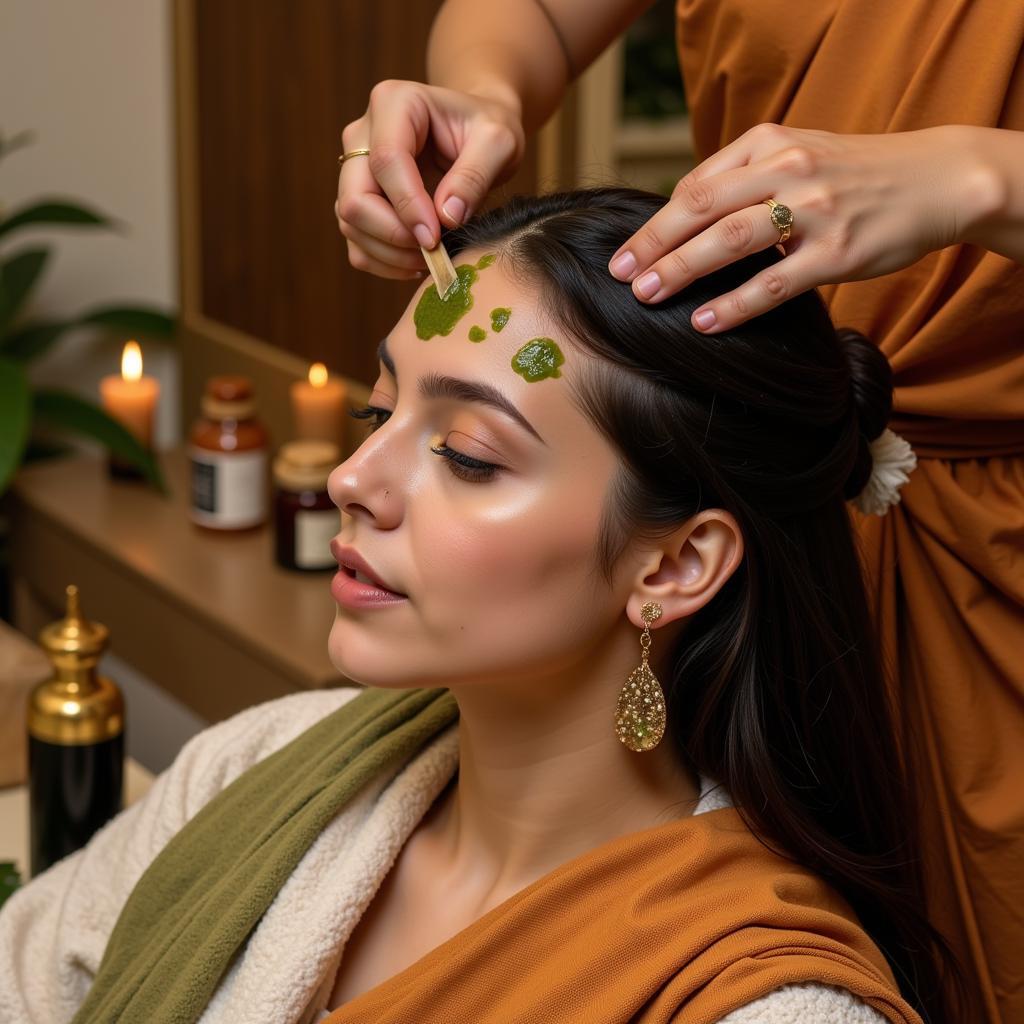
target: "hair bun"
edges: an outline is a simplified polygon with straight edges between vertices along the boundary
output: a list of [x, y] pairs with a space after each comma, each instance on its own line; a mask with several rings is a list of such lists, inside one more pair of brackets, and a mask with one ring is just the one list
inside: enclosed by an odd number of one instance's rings
[[868, 443], [880, 436], [888, 423], [892, 412], [893, 400], [893, 373], [887, 358], [863, 333], [851, 328], [837, 328], [837, 337], [850, 371], [852, 399], [859, 426], [860, 438], [857, 455], [846, 482], [843, 494], [848, 500], [858, 495], [867, 483], [872, 470], [872, 459]]

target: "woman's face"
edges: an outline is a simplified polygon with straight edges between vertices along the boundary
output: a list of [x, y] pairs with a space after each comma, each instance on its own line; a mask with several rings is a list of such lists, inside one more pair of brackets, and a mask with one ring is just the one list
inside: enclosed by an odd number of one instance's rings
[[[345, 515], [333, 546], [342, 563], [353, 548], [387, 587], [405, 597], [366, 603], [370, 589], [356, 583], [344, 566], [331, 584], [338, 606], [328, 645], [332, 663], [346, 677], [374, 686], [454, 686], [461, 680], [516, 683], [558, 673], [571, 677], [574, 665], [584, 664], [623, 614], [632, 579], [610, 588], [597, 569], [595, 551], [604, 503], [620, 461], [615, 451], [574, 403], [572, 389], [591, 357], [539, 312], [535, 289], [508, 276], [500, 260], [488, 263], [488, 251], [468, 251], [456, 258], [462, 285], [456, 297], [441, 305], [428, 280], [381, 346], [382, 364], [369, 404], [382, 410], [379, 427], [329, 476], [329, 494]], [[451, 327], [446, 337], [430, 332]]]

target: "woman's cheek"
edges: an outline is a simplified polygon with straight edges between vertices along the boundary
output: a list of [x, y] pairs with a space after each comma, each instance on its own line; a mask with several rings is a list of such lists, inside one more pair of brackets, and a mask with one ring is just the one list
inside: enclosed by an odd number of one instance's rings
[[575, 600], [586, 591], [594, 557], [599, 520], [567, 499], [547, 507], [518, 508], [514, 514], [454, 521], [435, 544], [423, 546], [426, 589], [442, 597], [442, 603], [455, 620], [466, 621], [495, 614], [506, 620], [513, 615], [521, 624], [536, 617], [550, 619], [555, 602]]

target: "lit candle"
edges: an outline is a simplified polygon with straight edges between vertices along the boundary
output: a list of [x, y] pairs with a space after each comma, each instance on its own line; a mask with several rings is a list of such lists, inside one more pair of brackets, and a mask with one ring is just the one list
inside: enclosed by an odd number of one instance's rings
[[346, 415], [345, 411], [346, 387], [340, 378], [330, 378], [324, 363], [315, 363], [310, 367], [307, 381], [296, 381], [291, 384], [290, 389], [295, 435], [298, 439], [313, 439], [331, 441], [345, 450], [345, 433]]
[[143, 375], [142, 353], [137, 342], [131, 339], [125, 344], [122, 355], [121, 374], [104, 376], [100, 382], [101, 402], [106, 412], [119, 421], [147, 448], [152, 448], [154, 412], [159, 393], [159, 383], [155, 377]]

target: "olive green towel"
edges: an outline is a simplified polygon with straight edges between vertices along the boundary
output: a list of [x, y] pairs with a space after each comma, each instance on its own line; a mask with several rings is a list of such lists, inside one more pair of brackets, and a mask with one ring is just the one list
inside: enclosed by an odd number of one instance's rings
[[308, 849], [334, 817], [366, 783], [390, 767], [407, 761], [458, 718], [458, 705], [448, 689], [392, 690], [371, 687], [234, 780], [178, 832], [141, 877], [116, 921], [93, 985], [72, 1024], [190, 1024], [200, 1017], [224, 972]]

